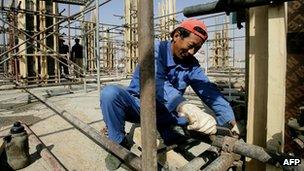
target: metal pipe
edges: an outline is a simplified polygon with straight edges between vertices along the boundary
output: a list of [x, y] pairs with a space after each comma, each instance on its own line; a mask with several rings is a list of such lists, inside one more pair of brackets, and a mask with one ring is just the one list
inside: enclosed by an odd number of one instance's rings
[[[1, 61], [0, 64], [1, 65], [12, 57], [13, 56], [10, 56], [6, 58]], [[1, 56], [0, 55], [0, 57], [1, 57]]]
[[154, 20], [166, 17], [178, 14], [182, 13], [184, 11], [179, 11], [177, 12], [171, 13], [160, 16], [154, 17]]
[[141, 167], [141, 158], [137, 156], [133, 153], [116, 143], [110, 140], [104, 135], [101, 134], [96, 130], [76, 117], [65, 110], [63, 110], [59, 108], [52, 103], [41, 98], [37, 96], [29, 90], [28, 89], [24, 89], [25, 91], [34, 97], [42, 103], [48, 107], [57, 114], [72, 125], [81, 132], [93, 141], [98, 145], [103, 148], [107, 151], [114, 154], [115, 155], [121, 159], [132, 169], [138, 170], [142, 170]]
[[[70, 4], [75, 5], [85, 5], [86, 1], [87, 0], [52, 0], [53, 2], [58, 3]], [[42, 1], [48, 1], [46, 0], [39, 0]]]
[[25, 129], [28, 134], [28, 139], [31, 145], [32, 145], [37, 148], [37, 152], [38, 151], [40, 155], [44, 160], [51, 168], [51, 170], [62, 171], [68, 170], [68, 169], [64, 167], [64, 166], [56, 157], [52, 152], [50, 152], [46, 146], [38, 137], [25, 123], [21, 124], [23, 125]]
[[202, 170], [207, 171], [225, 171], [229, 169], [232, 165], [233, 163], [237, 158], [236, 159], [235, 154], [231, 153], [222, 153], [220, 156], [211, 163], [204, 169]]
[[96, 50], [95, 48], [96, 54], [97, 70], [97, 85], [98, 93], [100, 96], [100, 90], [101, 92], [100, 85], [100, 52], [99, 31], [99, 5], [98, 7], [99, 3], [99, 0], [96, 0], [96, 16], [97, 14], [96, 19]]
[[140, 0], [138, 9], [139, 23], [138, 32], [139, 30], [139, 43], [140, 69], [140, 102], [141, 128], [142, 132], [141, 136], [142, 144], [142, 169], [146, 171], [156, 171], [157, 167], [156, 130], [156, 121], [155, 88], [155, 77], [154, 54], [154, 34], [153, 27], [154, 29], [153, 10], [153, 1], [149, 0]]
[[[39, 53], [35, 54], [19, 54], [21, 52], [19, 52], [16, 54], [12, 54], [12, 56], [18, 56], [16, 57], [21, 56], [40, 56], [43, 54], [37, 54]], [[62, 57], [63, 56], [67, 56], [63, 54], [56, 55], [58, 54], [47, 54], [47, 56], [58, 56]], [[30, 46], [32, 46], [31, 44]], [[27, 47], [26, 49], [28, 49]], [[23, 49], [22, 51], [24, 51]]]
[[200, 170], [200, 168], [208, 162], [208, 159], [205, 159], [201, 157], [197, 157], [193, 159], [188, 163], [178, 170], [181, 171], [189, 171]]
[[241, 140], [237, 140], [234, 138], [226, 136], [225, 137], [219, 136], [213, 136], [211, 137], [212, 141], [212, 145], [217, 147], [222, 148], [226, 141], [234, 142], [231, 147], [230, 147], [232, 151], [231, 152], [244, 156], [252, 158], [264, 163], [268, 163], [277, 167], [281, 167], [285, 170], [304, 170], [304, 167], [303, 160], [302, 158], [301, 165], [297, 166], [284, 166], [282, 165], [284, 160], [286, 159], [295, 158], [293, 157], [285, 154], [281, 154], [277, 152], [276, 153], [261, 147], [252, 144], [248, 144]]
[[184, 8], [183, 11], [184, 16], [188, 17], [192, 17], [202, 15], [217, 13], [222, 12], [233, 12], [239, 10], [237, 9], [241, 9], [253, 7], [265, 5], [269, 5], [275, 3], [280, 3], [288, 1], [292, 1], [290, 0], [242, 0], [235, 0], [231, 1], [223, 0], [218, 0], [213, 2], [197, 5], [196, 5]]
[[5, 88], [1, 88], [0, 91], [11, 90], [17, 89], [20, 88], [31, 88], [50, 87], [60, 86], [71, 85], [78, 85], [83, 83], [81, 82], [62, 82], [60, 83], [55, 83], [41, 84], [29, 85], [25, 86], [9, 87]]

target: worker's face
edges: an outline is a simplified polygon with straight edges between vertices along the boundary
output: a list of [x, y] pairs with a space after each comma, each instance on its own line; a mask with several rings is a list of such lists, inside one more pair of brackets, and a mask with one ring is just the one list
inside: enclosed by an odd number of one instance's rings
[[173, 40], [172, 45], [173, 55], [178, 58], [183, 60], [187, 60], [187, 58], [192, 58], [195, 53], [199, 50], [204, 42], [200, 37], [192, 33], [187, 37], [183, 38], [181, 37], [179, 32], [177, 31], [173, 36]]

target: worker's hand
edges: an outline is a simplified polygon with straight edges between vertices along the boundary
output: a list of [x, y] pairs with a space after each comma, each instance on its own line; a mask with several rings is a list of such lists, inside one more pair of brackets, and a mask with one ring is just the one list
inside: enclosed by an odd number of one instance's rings
[[236, 124], [232, 127], [231, 132], [232, 132], [238, 135], [240, 135], [240, 130], [238, 126], [238, 124]]
[[178, 115], [181, 117], [185, 117], [189, 120], [189, 124], [186, 129], [193, 130], [204, 133], [205, 134], [215, 134], [216, 132], [216, 121], [211, 115], [206, 113], [199, 108], [195, 105], [187, 103], [182, 103], [184, 104], [180, 104], [177, 109]]

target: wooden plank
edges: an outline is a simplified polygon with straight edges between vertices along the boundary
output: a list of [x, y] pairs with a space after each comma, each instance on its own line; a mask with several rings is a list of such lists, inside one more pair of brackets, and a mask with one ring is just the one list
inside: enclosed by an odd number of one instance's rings
[[[284, 133], [285, 111], [285, 93], [286, 63], [286, 26], [285, 7], [285, 3], [275, 6], [270, 6], [268, 10], [268, 33], [269, 31], [268, 52], [269, 56], [268, 61], [268, 85], [267, 116], [267, 148], [273, 150], [283, 152], [284, 142]], [[267, 164], [266, 170], [268, 171], [279, 170], [283, 170]]]
[[[40, 73], [39, 73], [43, 79], [46, 79], [47, 77], [47, 63], [46, 50], [47, 50], [44, 46], [40, 46], [40, 50], [42, 54], [42, 56], [40, 58]], [[39, 4], [40, 13], [41, 15], [39, 16], [40, 20], [40, 24], [39, 27], [40, 31], [44, 31], [46, 27], [47, 29], [46, 22], [46, 17], [47, 16], [43, 15], [46, 11], [46, 2], [44, 1], [40, 1]], [[40, 38], [46, 37], [46, 33], [44, 32], [40, 34]], [[46, 39], [44, 39], [39, 42], [46, 45]]]
[[[27, 61], [27, 57], [25, 56], [26, 52], [26, 44], [24, 44], [19, 47], [19, 51], [24, 51], [20, 53], [19, 64], [19, 76], [21, 77], [21, 81], [23, 84], [25, 80], [24, 80], [28, 75]], [[18, 13], [18, 29], [25, 30], [27, 30], [26, 25], [26, 14], [24, 13]], [[19, 44], [23, 43], [26, 39], [26, 35], [20, 32], [21, 33], [15, 33], [15, 37], [16, 35], [18, 38], [18, 44]], [[25, 9], [26, 7], [26, 3], [24, 0], [24, 3], [21, 3], [21, 9]]]
[[[277, 6], [250, 8], [249, 19], [249, 44], [248, 61], [249, 59], [248, 108], [247, 137], [247, 143], [258, 145], [262, 147], [266, 147], [278, 151], [282, 151], [284, 142], [283, 143], [284, 126], [285, 92], [286, 57], [286, 41], [285, 8], [283, 4]], [[247, 160], [247, 170], [277, 170], [277, 168], [270, 166], [251, 160]]]
[[[248, 47], [248, 63], [249, 67], [248, 82], [248, 109], [247, 132], [247, 143], [257, 145], [262, 147], [266, 147], [266, 130], [267, 108], [267, 85], [265, 81], [267, 80], [267, 75], [268, 67], [267, 69], [268, 61], [268, 48], [267, 50], [268, 44], [267, 39], [268, 39], [267, 26], [267, 14], [268, 12], [267, 7], [261, 7], [251, 8], [249, 11], [249, 21], [248, 25], [249, 29]], [[265, 170], [265, 164], [251, 159], [247, 159], [246, 170]]]
[[[54, 70], [55, 78], [59, 80], [54, 81], [57, 83], [60, 81], [60, 70], [59, 62], [58, 60], [54, 60]], [[54, 34], [53, 38], [54, 46], [53, 44], [53, 49], [57, 52], [59, 52], [58, 36], [59, 34], [59, 25], [55, 25], [54, 28], [56, 30], [58, 30], [58, 35]], [[59, 9], [58, 8], [58, 4], [54, 2], [53, 3], [53, 14], [58, 14]], [[53, 23], [56, 23], [60, 20], [56, 17], [53, 18]]]
[[[125, 27], [124, 42], [126, 44], [125, 49], [125, 57], [127, 62], [126, 63], [126, 73], [131, 74], [131, 61], [130, 44], [130, 29], [129, 27]], [[130, 25], [131, 23], [130, 8], [130, 0], [125, 0], [124, 2], [125, 18], [125, 23], [126, 25]]]
[[84, 5], [89, 1], [87, 0], [53, 0], [54, 4], [55, 2], [58, 3], [66, 4], [77, 5]]
[[[269, 148], [275, 150], [283, 151], [283, 143], [282, 134], [284, 130], [284, 124], [285, 102], [285, 88], [286, 66], [286, 45], [285, 12], [285, 5], [280, 5], [278, 6], [269, 8], [269, 43], [268, 47], [269, 51], [269, 55], [268, 82], [268, 105], [267, 128], [267, 140], [270, 140], [272, 135], [277, 133], [281, 134], [279, 140], [281, 145], [278, 144], [267, 144], [267, 148]], [[277, 148], [277, 146], [278, 145], [281, 147]]]

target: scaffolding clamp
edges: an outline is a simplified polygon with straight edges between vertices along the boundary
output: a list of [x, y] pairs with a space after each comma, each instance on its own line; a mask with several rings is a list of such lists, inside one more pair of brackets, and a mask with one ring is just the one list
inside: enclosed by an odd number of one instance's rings
[[225, 136], [223, 141], [222, 148], [223, 151], [226, 152], [230, 153], [234, 151], [233, 150], [235, 143], [237, 140], [236, 138], [230, 138], [227, 136]]

